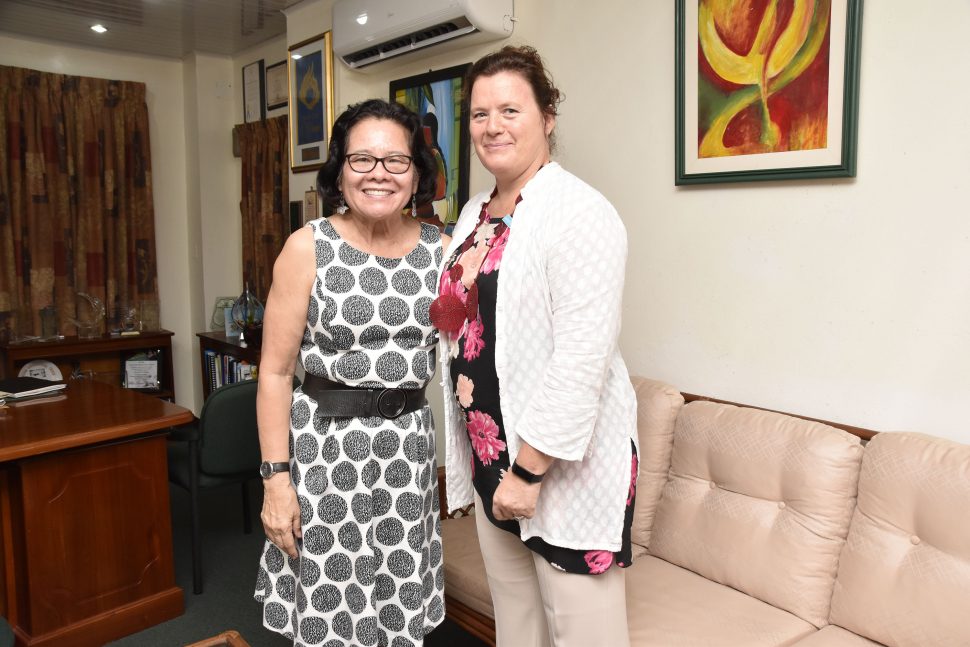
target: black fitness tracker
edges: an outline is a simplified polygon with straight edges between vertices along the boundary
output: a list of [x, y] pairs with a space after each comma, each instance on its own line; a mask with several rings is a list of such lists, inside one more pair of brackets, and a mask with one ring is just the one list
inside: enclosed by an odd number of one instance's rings
[[511, 472], [523, 480], [530, 484], [535, 484], [541, 482], [545, 475], [546, 474], [535, 474], [524, 468], [516, 462], [513, 462], [511, 466]]
[[277, 462], [275, 463], [267, 461], [263, 461], [260, 465], [259, 472], [263, 479], [267, 479], [280, 472], [287, 472], [290, 470], [290, 466], [288, 462]]

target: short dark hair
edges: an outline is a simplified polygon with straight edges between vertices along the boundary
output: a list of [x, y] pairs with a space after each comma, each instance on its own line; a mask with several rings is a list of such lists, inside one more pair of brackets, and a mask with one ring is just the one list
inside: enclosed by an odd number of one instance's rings
[[[486, 55], [473, 63], [466, 75], [463, 87], [463, 103], [466, 111], [468, 110], [473, 87], [478, 78], [492, 76], [501, 72], [511, 72], [519, 74], [531, 87], [540, 110], [548, 117], [558, 116], [558, 107], [564, 97], [561, 91], [554, 85], [552, 77], [535, 48], [528, 46], [515, 46], [507, 45], [501, 49]], [[550, 133], [549, 140], [550, 149], [554, 148], [554, 135]]]
[[417, 204], [427, 204], [434, 198], [438, 169], [434, 157], [425, 141], [421, 119], [413, 112], [401, 104], [380, 99], [370, 99], [350, 106], [337, 118], [332, 128], [328, 159], [317, 174], [317, 189], [324, 203], [331, 207], [339, 206], [342, 199], [339, 182], [345, 159], [347, 142], [350, 130], [360, 121], [370, 118], [390, 121], [403, 127], [408, 134], [412, 163], [418, 175]]

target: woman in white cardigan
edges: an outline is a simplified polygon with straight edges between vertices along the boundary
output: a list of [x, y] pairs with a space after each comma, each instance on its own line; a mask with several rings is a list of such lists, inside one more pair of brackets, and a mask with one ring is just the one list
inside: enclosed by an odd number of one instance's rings
[[445, 256], [438, 296], [431, 308], [432, 320], [442, 333], [448, 506], [452, 510], [475, 501], [477, 526], [494, 605], [498, 647], [595, 646], [625, 647], [628, 643], [623, 569], [631, 563], [630, 538], [637, 469], [635, 396], [617, 346], [626, 255], [626, 232], [614, 208], [603, 196], [551, 160], [552, 139], [560, 95], [534, 48], [506, 47], [473, 63], [466, 81], [471, 137], [480, 160], [496, 179], [493, 190], [476, 195], [464, 208]]

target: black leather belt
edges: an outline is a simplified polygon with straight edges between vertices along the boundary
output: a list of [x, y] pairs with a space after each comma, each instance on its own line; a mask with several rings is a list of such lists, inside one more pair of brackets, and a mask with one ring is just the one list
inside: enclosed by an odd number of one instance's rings
[[421, 408], [427, 403], [424, 387], [417, 389], [385, 388], [356, 388], [307, 373], [302, 384], [302, 391], [315, 400], [320, 411], [329, 417], [372, 417], [379, 416], [389, 420]]

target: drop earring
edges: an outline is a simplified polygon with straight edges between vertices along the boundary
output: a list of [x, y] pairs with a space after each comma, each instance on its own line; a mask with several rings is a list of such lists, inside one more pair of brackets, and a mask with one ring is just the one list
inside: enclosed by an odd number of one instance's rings
[[417, 217], [417, 208], [416, 193], [412, 195], [411, 210], [411, 216], [415, 218]]
[[343, 196], [341, 194], [339, 204], [334, 211], [338, 214], [344, 214], [348, 211], [348, 207], [345, 201]]

